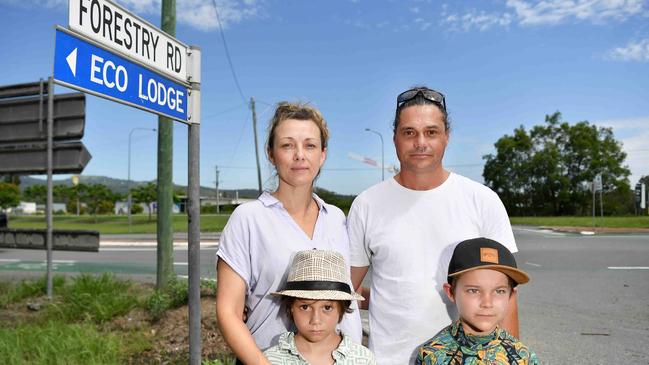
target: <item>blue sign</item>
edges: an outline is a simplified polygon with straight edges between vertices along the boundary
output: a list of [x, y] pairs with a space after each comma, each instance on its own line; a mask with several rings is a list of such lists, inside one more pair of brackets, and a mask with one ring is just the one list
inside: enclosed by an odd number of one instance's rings
[[187, 108], [188, 88], [170, 80], [148, 69], [57, 28], [56, 33], [56, 40], [54, 70], [54, 77], [57, 82], [69, 87], [110, 99], [132, 106], [181, 121], [187, 121], [188, 117]]

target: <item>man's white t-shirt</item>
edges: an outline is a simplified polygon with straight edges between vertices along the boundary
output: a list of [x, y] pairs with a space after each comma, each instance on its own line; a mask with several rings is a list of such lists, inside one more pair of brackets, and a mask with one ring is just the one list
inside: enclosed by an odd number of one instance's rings
[[[280, 335], [294, 328], [280, 304], [281, 298], [270, 293], [280, 290], [285, 283], [291, 263], [296, 252], [311, 249], [333, 250], [341, 253], [349, 267], [349, 243], [345, 225], [344, 213], [338, 208], [326, 203], [315, 194], [313, 196], [319, 207], [319, 211], [312, 238], [309, 238], [292, 218], [280, 202], [268, 192], [264, 192], [257, 200], [243, 204], [235, 209], [221, 235], [217, 260], [224, 260], [246, 283], [246, 306], [249, 310], [246, 323], [258, 347], [263, 350], [278, 344]], [[362, 331], [360, 316], [356, 301], [353, 300], [351, 308], [356, 310], [352, 313], [345, 314], [338, 328], [355, 341], [361, 343]]]
[[405, 188], [392, 178], [367, 189], [356, 198], [350, 210], [347, 223], [350, 242], [351, 265], [358, 267], [371, 266], [369, 273], [371, 279], [369, 316], [370, 324], [369, 348], [374, 352], [378, 363], [400, 365], [414, 362], [418, 346], [451, 323], [451, 319], [456, 317], [455, 307], [446, 297], [443, 291], [443, 285], [447, 280], [448, 263], [456, 245], [466, 239], [485, 237], [498, 241], [514, 253], [517, 249], [507, 213], [497, 194], [485, 186], [452, 172], [444, 183], [432, 190], [418, 191]]

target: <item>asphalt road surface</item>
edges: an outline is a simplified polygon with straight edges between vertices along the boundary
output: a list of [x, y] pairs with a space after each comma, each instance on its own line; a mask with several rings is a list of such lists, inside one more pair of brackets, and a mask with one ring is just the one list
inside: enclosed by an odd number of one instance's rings
[[542, 364], [649, 364], [649, 235], [612, 235], [590, 236], [560, 234], [517, 227], [515, 231], [519, 252], [516, 256], [519, 266], [529, 273], [532, 279], [530, 283], [520, 287], [520, 300], [521, 340], [537, 352]]
[[[605, 235], [589, 236], [549, 232], [530, 227], [514, 227], [519, 250], [516, 255], [519, 266], [530, 274], [533, 281], [520, 287], [520, 316], [522, 341], [535, 350], [542, 364], [649, 364], [649, 235]], [[55, 269], [57, 273], [98, 272], [113, 272], [131, 277], [136, 280], [155, 281], [155, 268], [156, 254], [154, 246], [108, 246], [103, 243], [99, 253], [54, 251]], [[0, 249], [0, 279], [43, 275], [45, 251]], [[214, 257], [217, 249], [215, 241], [201, 243], [201, 277], [215, 278]], [[174, 266], [177, 273], [184, 276], [187, 272], [187, 246], [175, 246]]]

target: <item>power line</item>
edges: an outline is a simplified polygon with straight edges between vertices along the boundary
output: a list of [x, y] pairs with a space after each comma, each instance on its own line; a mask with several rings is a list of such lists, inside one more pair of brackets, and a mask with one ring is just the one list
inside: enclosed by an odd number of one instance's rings
[[241, 108], [245, 106], [246, 107], [248, 106], [244, 104], [245, 105], [240, 105], [234, 106], [230, 108], [202, 117], [203, 120], [208, 119], [225, 114], [232, 112]]
[[243, 103], [247, 105], [247, 99], [244, 94], [241, 88], [230, 56], [229, 51], [223, 30], [216, 2], [216, 0], [212, 0], [220, 33], [223, 43], [226, 55], [235, 83], [241, 97]]

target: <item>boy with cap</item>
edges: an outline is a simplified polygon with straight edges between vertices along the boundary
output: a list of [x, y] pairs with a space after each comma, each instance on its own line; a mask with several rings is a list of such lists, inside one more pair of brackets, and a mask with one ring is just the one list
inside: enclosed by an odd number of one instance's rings
[[264, 351], [266, 358], [274, 365], [289, 364], [293, 365], [342, 364], [350, 365], [363, 364], [376, 364], [374, 357], [369, 349], [352, 341], [347, 335], [338, 332], [336, 328], [345, 313], [351, 312], [350, 307], [352, 300], [365, 300], [351, 289], [350, 281], [343, 257], [338, 251], [314, 250], [298, 251], [293, 260], [284, 289], [272, 294], [282, 296], [282, 303], [291, 321], [297, 329], [296, 333], [287, 332], [280, 335], [279, 344]]
[[485, 238], [477, 238], [461, 242], [456, 246], [449, 265], [447, 282], [444, 286], [444, 290], [449, 299], [455, 304], [459, 314], [459, 319], [441, 331], [419, 348], [416, 364], [437, 365], [481, 365], [485, 364], [502, 365], [508, 364], [529, 365], [539, 364], [536, 355], [518, 340], [499, 326], [506, 313], [513, 292], [517, 284], [523, 284], [529, 282], [529, 276], [517, 267], [514, 257], [510, 251], [498, 242]]

